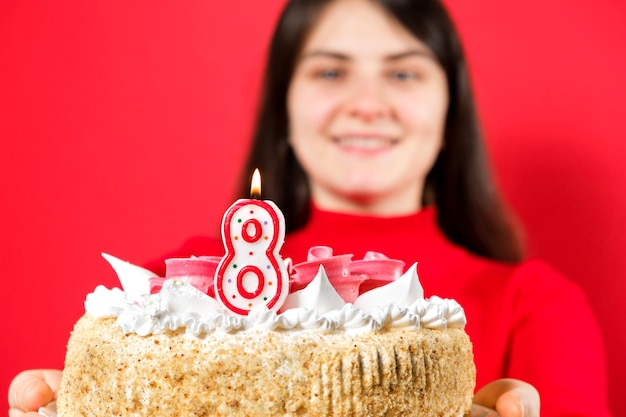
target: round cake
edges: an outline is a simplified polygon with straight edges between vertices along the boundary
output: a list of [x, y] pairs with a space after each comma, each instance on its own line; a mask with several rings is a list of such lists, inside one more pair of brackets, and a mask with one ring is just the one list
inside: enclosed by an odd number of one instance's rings
[[[245, 315], [234, 314], [199, 287], [207, 288], [198, 274], [157, 277], [147, 271], [106, 255], [120, 277], [124, 290], [99, 287], [87, 297], [85, 314], [77, 323], [69, 340], [64, 371], [57, 404], [59, 417], [176, 415], [185, 416], [462, 416], [469, 412], [475, 384], [475, 370], [470, 340], [464, 330], [465, 316], [462, 307], [454, 301], [434, 297], [424, 300], [415, 265], [400, 276], [383, 276], [380, 255], [372, 259], [369, 277], [362, 261], [346, 262], [332, 256], [293, 266], [287, 265], [291, 279], [289, 295], [277, 311], [257, 306]], [[199, 262], [207, 262], [210, 278], [215, 269], [205, 258], [189, 259], [195, 272]], [[319, 268], [313, 277], [307, 278], [305, 271]], [[365, 292], [353, 288], [368, 288]]]

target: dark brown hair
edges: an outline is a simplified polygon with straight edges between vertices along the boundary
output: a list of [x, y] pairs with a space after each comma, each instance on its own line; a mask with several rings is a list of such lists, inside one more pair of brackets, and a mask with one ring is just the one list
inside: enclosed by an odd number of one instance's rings
[[[523, 256], [521, 240], [510, 213], [504, 205], [490, 172], [478, 121], [465, 58], [458, 34], [447, 12], [438, 0], [365, 0], [375, 2], [431, 49], [446, 74], [449, 94], [449, 106], [445, 122], [444, 147], [427, 178], [422, 204], [436, 204], [438, 225], [450, 240], [481, 256], [512, 262], [521, 260]], [[324, 8], [334, 0], [291, 0], [286, 6], [280, 18], [271, 41], [262, 94], [252, 149], [246, 166], [241, 195], [248, 195], [249, 175], [256, 166], [263, 172], [263, 197], [274, 200], [285, 214], [288, 232], [304, 226], [308, 219], [310, 207], [310, 194], [306, 175], [287, 142], [288, 129], [287, 94], [301, 48]]]

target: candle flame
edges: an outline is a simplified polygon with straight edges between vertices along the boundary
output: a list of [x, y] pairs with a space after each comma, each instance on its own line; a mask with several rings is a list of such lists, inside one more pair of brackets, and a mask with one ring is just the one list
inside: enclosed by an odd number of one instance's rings
[[250, 194], [252, 198], [259, 198], [261, 195], [261, 179], [260, 172], [258, 168], [256, 168], [252, 176], [250, 192]]

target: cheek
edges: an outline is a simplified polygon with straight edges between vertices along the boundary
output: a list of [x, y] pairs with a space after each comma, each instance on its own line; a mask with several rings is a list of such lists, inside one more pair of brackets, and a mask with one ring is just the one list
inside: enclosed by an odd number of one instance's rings
[[398, 116], [409, 135], [415, 135], [424, 140], [442, 140], [447, 108], [447, 97], [440, 94], [433, 94], [429, 95], [424, 95], [418, 98], [412, 97], [405, 97], [398, 107]]
[[337, 107], [337, 99], [332, 94], [322, 91], [318, 88], [308, 88], [305, 86], [294, 85], [290, 93], [288, 101], [288, 112], [290, 132], [290, 136], [300, 136], [307, 137], [324, 133], [331, 121]]

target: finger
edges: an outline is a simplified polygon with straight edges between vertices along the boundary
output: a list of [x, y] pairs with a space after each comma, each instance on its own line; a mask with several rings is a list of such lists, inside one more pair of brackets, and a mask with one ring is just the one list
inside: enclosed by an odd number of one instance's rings
[[15, 410], [24, 412], [37, 410], [55, 399], [61, 377], [61, 371], [55, 370], [29, 370], [18, 374], [11, 383], [9, 390], [9, 403], [11, 410]]
[[477, 392], [474, 398], [474, 403], [497, 410], [501, 417], [539, 417], [540, 400], [537, 390], [531, 385], [522, 381], [514, 379], [500, 379], [486, 385]]
[[519, 386], [501, 395], [496, 402], [496, 409], [501, 416], [502, 417], [539, 417], [539, 396], [535, 388], [529, 385], [527, 386]]

